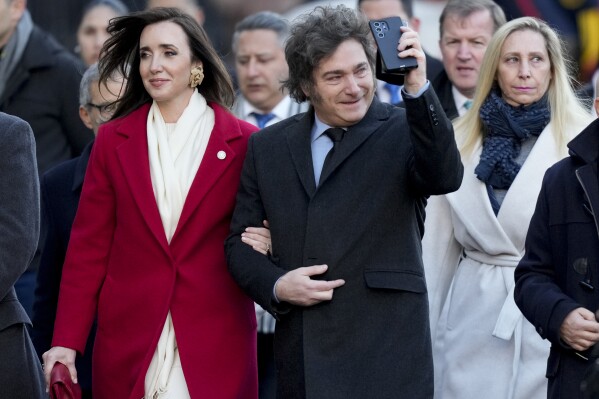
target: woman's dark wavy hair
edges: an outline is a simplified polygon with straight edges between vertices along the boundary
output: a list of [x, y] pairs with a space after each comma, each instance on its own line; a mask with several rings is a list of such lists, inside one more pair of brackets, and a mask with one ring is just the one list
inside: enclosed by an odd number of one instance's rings
[[168, 21], [175, 23], [181, 27], [187, 36], [193, 59], [203, 61], [204, 77], [202, 84], [198, 86], [198, 91], [209, 101], [215, 102], [222, 106], [230, 108], [234, 100], [234, 90], [230, 76], [204, 30], [192, 17], [175, 8], [156, 8], [151, 10], [136, 12], [111, 20], [107, 31], [112, 35], [105, 43], [102, 49], [99, 62], [100, 76], [100, 82], [105, 82], [116, 73], [127, 77], [127, 85], [117, 104], [117, 108], [113, 118], [125, 116], [142, 105], [152, 101], [143, 84], [139, 71], [140, 59], [139, 42], [142, 31], [147, 25]]
[[292, 98], [299, 102], [308, 101], [308, 96], [304, 92], [312, 93], [314, 89], [313, 71], [321, 61], [332, 55], [341, 43], [349, 39], [355, 40], [361, 44], [373, 71], [375, 62], [375, 49], [367, 20], [358, 12], [343, 5], [335, 7], [327, 6], [318, 6], [311, 12], [299, 17], [300, 19], [292, 25], [290, 36], [286, 43], [285, 54], [289, 69], [289, 77], [284, 83]]

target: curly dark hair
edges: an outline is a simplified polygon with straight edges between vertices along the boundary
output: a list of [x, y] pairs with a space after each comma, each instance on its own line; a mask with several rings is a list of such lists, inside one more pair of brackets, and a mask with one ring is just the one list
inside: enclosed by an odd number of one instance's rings
[[198, 90], [207, 100], [215, 102], [229, 109], [233, 103], [235, 95], [231, 78], [203, 28], [190, 16], [175, 8], [155, 8], [145, 11], [135, 12], [128, 15], [112, 19], [108, 27], [111, 37], [105, 42], [100, 55], [99, 65], [101, 82], [105, 82], [116, 73], [127, 78], [127, 84], [123, 93], [117, 103], [117, 108], [113, 117], [125, 116], [142, 105], [153, 100], [145, 88], [139, 72], [140, 59], [139, 42], [141, 34], [144, 28], [149, 25], [167, 21], [178, 24], [183, 30], [187, 36], [192, 55], [194, 61], [200, 60], [203, 64], [204, 74], [204, 79]]
[[361, 44], [373, 71], [374, 67], [376, 51], [367, 21], [362, 14], [343, 5], [335, 7], [327, 6], [318, 6], [311, 12], [299, 17], [299, 20], [292, 25], [290, 36], [287, 41], [285, 51], [286, 59], [289, 66], [289, 77], [284, 83], [292, 98], [299, 102], [307, 101], [310, 96], [305, 93], [313, 93], [314, 85], [313, 72], [320, 62], [333, 54], [340, 44], [348, 40], [355, 40]]

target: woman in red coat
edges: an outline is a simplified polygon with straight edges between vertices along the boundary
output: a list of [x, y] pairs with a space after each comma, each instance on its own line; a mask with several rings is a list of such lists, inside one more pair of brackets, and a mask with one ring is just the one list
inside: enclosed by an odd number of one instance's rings
[[106, 42], [100, 64], [102, 81], [118, 70], [130, 79], [118, 102], [114, 119], [101, 127], [92, 152], [64, 266], [52, 349], [43, 355], [47, 381], [55, 361], [66, 364], [75, 379], [75, 351], [82, 352], [92, 323], [96, 315], [98, 327], [93, 356], [93, 398], [257, 398], [257, 381], [255, 343], [256, 325], [253, 303], [241, 291], [228, 274], [222, 244], [227, 235], [248, 137], [256, 128], [233, 117], [226, 108], [232, 104], [234, 93], [226, 70], [201, 27], [188, 16], [173, 9], [156, 9], [114, 19], [108, 27], [112, 37]]

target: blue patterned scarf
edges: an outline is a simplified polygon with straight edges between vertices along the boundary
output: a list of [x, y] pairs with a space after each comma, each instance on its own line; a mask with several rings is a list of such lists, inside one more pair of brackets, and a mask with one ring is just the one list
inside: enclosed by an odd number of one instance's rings
[[499, 90], [492, 90], [480, 109], [480, 117], [484, 126], [486, 135], [483, 141], [483, 147], [479, 163], [474, 171], [478, 179], [498, 189], [508, 189], [519, 171], [521, 166], [514, 159], [520, 154], [521, 142], [533, 135], [538, 136], [550, 121], [550, 109], [546, 94], [537, 102], [527, 106], [514, 107], [506, 103], [501, 97]]

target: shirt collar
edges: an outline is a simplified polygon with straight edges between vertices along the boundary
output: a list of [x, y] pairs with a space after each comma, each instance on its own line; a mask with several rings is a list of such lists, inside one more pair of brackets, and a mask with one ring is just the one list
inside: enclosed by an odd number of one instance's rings
[[[291, 99], [287, 94], [275, 107], [271, 112], [276, 117], [276, 121], [279, 121], [285, 119], [289, 116], [288, 113], [291, 106]], [[253, 106], [252, 106], [246, 98], [243, 102], [243, 110], [244, 120], [249, 120], [247, 119], [253, 118], [252, 113], [257, 113], [261, 114], [265, 112], [259, 110]]]
[[468, 110], [464, 107], [464, 103], [468, 100], [472, 100], [467, 97], [461, 94], [458, 89], [454, 86], [452, 84], [452, 93], [455, 104], [457, 110], [459, 115], [461, 116]]
[[311, 134], [311, 142], [313, 142], [321, 136], [327, 129], [331, 127], [320, 120], [316, 114], [315, 112], [314, 114], [314, 123], [312, 127]]

